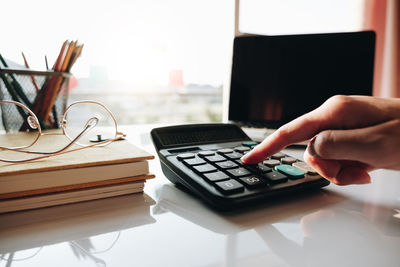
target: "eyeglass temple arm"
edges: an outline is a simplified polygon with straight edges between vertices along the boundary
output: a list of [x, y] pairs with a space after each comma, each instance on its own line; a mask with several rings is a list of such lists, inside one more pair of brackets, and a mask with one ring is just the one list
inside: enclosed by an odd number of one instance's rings
[[78, 140], [87, 132], [97, 125], [98, 121], [99, 121], [98, 118], [94, 117], [91, 117], [86, 124], [84, 129], [68, 144], [64, 147], [56, 151], [51, 152], [47, 152], [29, 151], [19, 150], [17, 151], [31, 154], [41, 154], [45, 155], [52, 154], [56, 154], [62, 152], [70, 147]]

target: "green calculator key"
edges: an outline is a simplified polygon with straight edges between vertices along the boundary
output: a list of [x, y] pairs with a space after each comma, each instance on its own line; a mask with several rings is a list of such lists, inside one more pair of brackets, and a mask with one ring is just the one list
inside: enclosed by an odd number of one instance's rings
[[303, 178], [305, 174], [304, 172], [290, 165], [284, 164], [279, 165], [274, 167], [275, 170], [287, 175], [291, 177], [290, 178], [294, 179], [299, 178]]
[[259, 143], [252, 141], [244, 141], [246, 142], [242, 142], [242, 145], [247, 147], [251, 147], [256, 145]]

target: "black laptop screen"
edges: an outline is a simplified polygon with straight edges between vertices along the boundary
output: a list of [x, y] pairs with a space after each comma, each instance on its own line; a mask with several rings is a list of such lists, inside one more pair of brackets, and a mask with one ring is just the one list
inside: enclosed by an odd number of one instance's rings
[[259, 126], [276, 128], [289, 121], [320, 106], [325, 100], [334, 95], [340, 94], [349, 95], [372, 95], [372, 89], [375, 42], [375, 34], [371, 32], [359, 32], [355, 33], [344, 33], [274, 36], [257, 36], [235, 37], [234, 46], [229, 106], [229, 120], [245, 124], [255, 124]]

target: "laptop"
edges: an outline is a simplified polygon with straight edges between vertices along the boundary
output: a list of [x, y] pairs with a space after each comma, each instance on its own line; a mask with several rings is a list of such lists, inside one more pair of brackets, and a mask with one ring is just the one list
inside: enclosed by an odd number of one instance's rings
[[372, 30], [362, 32], [314, 34], [267, 36], [239, 36], [234, 39], [233, 56], [229, 97], [228, 120], [240, 125], [253, 140], [261, 141], [269, 134], [284, 124], [318, 107], [330, 97], [338, 94], [347, 95], [372, 95], [375, 42], [375, 34]]

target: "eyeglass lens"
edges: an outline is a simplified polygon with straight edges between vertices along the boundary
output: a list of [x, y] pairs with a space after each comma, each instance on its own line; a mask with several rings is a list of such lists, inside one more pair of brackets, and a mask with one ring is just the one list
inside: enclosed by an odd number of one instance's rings
[[[10, 103], [0, 102], [0, 112], [1, 116], [0, 131], [2, 133], [0, 136], [0, 147], [14, 148], [21, 147], [19, 148], [27, 147], [34, 143], [38, 137], [39, 133], [37, 130], [39, 126], [39, 123], [34, 114], [29, 110], [14, 103]], [[11, 136], [9, 135], [5, 135], [5, 133], [16, 133]], [[25, 131], [21, 131], [21, 129], [26, 129]]]
[[87, 123], [96, 120], [98, 122], [76, 142], [82, 145], [89, 145], [98, 140], [108, 140], [116, 137], [116, 132], [117, 132], [115, 120], [110, 112], [100, 104], [92, 102], [87, 103], [85, 102], [74, 104], [68, 108], [64, 116], [64, 122], [62, 122], [66, 136], [71, 140], [81, 133], [84, 128], [89, 124]]

